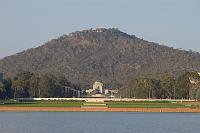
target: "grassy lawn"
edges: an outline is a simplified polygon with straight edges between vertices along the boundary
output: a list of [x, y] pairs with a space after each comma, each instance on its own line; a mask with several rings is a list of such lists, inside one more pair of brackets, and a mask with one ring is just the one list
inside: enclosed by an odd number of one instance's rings
[[[198, 102], [194, 104], [184, 103], [180, 103], [164, 101], [144, 101], [138, 102], [140, 101], [134, 102], [114, 102], [96, 103], [91, 103], [81, 102], [75, 101], [77, 102], [69, 101], [70, 102], [64, 101], [42, 101], [38, 102], [28, 102], [24, 103], [14, 102], [5, 102], [4, 104], [0, 104], [0, 107], [80, 107], [84, 105], [89, 106], [106, 106], [110, 108], [186, 108], [184, 107], [191, 108], [200, 108], [200, 103]], [[102, 104], [106, 104], [107, 105], [102, 105]]]
[[159, 102], [155, 101], [157, 102], [153, 101], [154, 102], [148, 102], [144, 101], [146, 102], [109, 102], [107, 103], [108, 107], [113, 108], [182, 108], [187, 107], [183, 104], [177, 103], [166, 102], [160, 101], [162, 102], [157, 101]]
[[83, 103], [84, 102], [28, 102], [26, 103], [9, 103], [1, 104], [0, 107], [81, 107]]

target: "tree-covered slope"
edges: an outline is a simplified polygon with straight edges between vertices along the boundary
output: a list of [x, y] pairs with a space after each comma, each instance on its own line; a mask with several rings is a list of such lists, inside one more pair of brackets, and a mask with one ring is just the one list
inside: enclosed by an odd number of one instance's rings
[[186, 71], [200, 71], [200, 55], [199, 53], [180, 50], [171, 48], [166, 46], [162, 46], [156, 43], [146, 41], [122, 32], [117, 29], [102, 29], [80, 31], [65, 35], [57, 39], [54, 39], [37, 48], [27, 50], [0, 60], [0, 72], [3, 72], [7, 76], [13, 76], [20, 71], [28, 71], [41, 73], [46, 72], [51, 72], [65, 75], [67, 79], [73, 83], [79, 83], [83, 86], [91, 85], [94, 81], [99, 80], [113, 87], [119, 87], [126, 84], [130, 79], [141, 77], [146, 77], [158, 78], [167, 73], [174, 76], [179, 75]]

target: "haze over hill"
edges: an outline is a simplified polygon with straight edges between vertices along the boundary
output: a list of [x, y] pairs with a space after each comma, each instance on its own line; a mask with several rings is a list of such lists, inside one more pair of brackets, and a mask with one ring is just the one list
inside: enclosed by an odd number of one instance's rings
[[93, 30], [93, 29], [75, 32], [60, 37], [52, 40], [39, 47], [27, 50], [0, 60], [0, 72], [3, 72], [7, 76], [13, 76], [20, 71], [28, 71], [40, 73], [49, 72], [64, 75], [73, 83], [80, 84], [85, 87], [91, 85], [94, 81], [99, 80], [106, 84], [109, 87], [117, 88], [126, 84], [126, 82], [133, 78], [144, 77], [158, 78], [167, 73], [176, 77], [186, 71], [200, 71], [200, 54], [196, 52], [186, 51], [176, 49], [161, 45], [138, 38], [133, 35], [129, 35], [115, 28], [109, 29], [100, 28]]

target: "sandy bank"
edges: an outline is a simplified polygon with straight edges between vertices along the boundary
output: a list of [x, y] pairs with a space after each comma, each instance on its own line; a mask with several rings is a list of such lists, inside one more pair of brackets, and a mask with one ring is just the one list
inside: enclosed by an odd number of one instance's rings
[[0, 111], [17, 112], [50, 112], [181, 112], [193, 112], [200, 113], [200, 109], [182, 108], [75, 108], [57, 107], [0, 107]]

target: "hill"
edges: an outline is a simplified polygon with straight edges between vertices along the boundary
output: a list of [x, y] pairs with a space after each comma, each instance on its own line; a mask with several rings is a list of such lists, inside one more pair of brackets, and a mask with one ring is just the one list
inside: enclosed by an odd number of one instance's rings
[[80, 31], [71, 33], [52, 40], [39, 47], [30, 49], [14, 55], [5, 58], [0, 60], [0, 72], [3, 72], [7, 76], [12, 76], [21, 71], [27, 71], [39, 73], [51, 72], [57, 74], [65, 75], [66, 78], [73, 83], [78, 84], [84, 87], [90, 86], [94, 81], [99, 80], [105, 83], [109, 87], [116, 87], [118, 88], [126, 84], [126, 82], [132, 79], [140, 77], [145, 77], [158, 78], [167, 73], [174, 76], [178, 76], [186, 71], [200, 71], [200, 54], [196, 52], [180, 50], [161, 45], [138, 38], [133, 35], [129, 35], [115, 28], [109, 29], [100, 28], [93, 30], [94, 29]]

